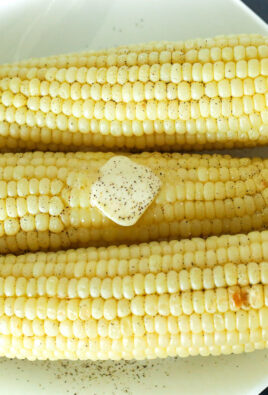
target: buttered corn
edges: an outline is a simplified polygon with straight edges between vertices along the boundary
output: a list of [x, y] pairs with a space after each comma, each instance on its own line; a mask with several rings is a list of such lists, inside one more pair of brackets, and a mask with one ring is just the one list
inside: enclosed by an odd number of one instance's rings
[[2, 151], [28, 149], [72, 150], [92, 148], [104, 149], [121, 148], [147, 150], [164, 150], [216, 148], [263, 145], [268, 143], [268, 109], [267, 105], [268, 47], [267, 37], [255, 34], [247, 35], [218, 36], [212, 39], [200, 39], [181, 42], [163, 42], [121, 47], [107, 51], [89, 52], [28, 60], [13, 64], [0, 66], [0, 147]]
[[34, 359], [138, 359], [173, 356], [204, 355], [213, 355], [245, 352], [266, 348], [268, 344], [268, 231], [250, 233], [233, 236], [210, 237], [206, 240], [198, 238], [190, 240], [176, 241], [103, 248], [93, 248], [63, 251], [55, 253], [31, 253], [19, 256], [9, 255], [0, 257], [0, 356]]
[[264, 229], [268, 223], [268, 161], [263, 159], [235, 158], [228, 156], [215, 155], [142, 153], [129, 156], [133, 161], [148, 167], [160, 178], [162, 185], [158, 194], [153, 202], [135, 225], [126, 227], [118, 225], [107, 218], [95, 207], [90, 204], [91, 185], [98, 177], [98, 171], [115, 153], [48, 153], [36, 152], [21, 154], [1, 154], [0, 159], [0, 253], [45, 250], [54, 250], [85, 246], [143, 242], [176, 238], [238, 233]]

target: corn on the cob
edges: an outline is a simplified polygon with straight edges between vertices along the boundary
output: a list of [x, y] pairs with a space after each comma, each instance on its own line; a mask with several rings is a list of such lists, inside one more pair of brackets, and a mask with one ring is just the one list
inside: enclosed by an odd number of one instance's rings
[[20, 256], [8, 255], [0, 258], [0, 356], [36, 359], [110, 359], [152, 358], [157, 357], [240, 353], [268, 347], [268, 231], [232, 236], [228, 235], [203, 239], [186, 240], [104, 248], [93, 248], [63, 251], [55, 253], [32, 253]]
[[121, 47], [107, 51], [89, 52], [29, 60], [0, 67], [0, 150], [17, 150], [26, 149], [75, 150], [95, 147], [105, 149], [117, 148], [159, 150], [215, 148], [262, 145], [268, 143], [268, 111], [267, 107], [268, 45], [267, 37], [256, 35], [243, 35], [221, 36], [210, 39], [200, 39], [183, 42], [163, 42]]
[[256, 158], [232, 158], [227, 155], [170, 154], [148, 153], [129, 155], [131, 159], [150, 168], [162, 181], [160, 192], [147, 210], [134, 226], [123, 227], [111, 221], [89, 203], [91, 186], [98, 176], [98, 169], [115, 154], [111, 153], [48, 153], [36, 152], [21, 154], [0, 154], [0, 253], [45, 250], [55, 250], [94, 245], [98, 246], [110, 244], [133, 243], [186, 237], [241, 233], [267, 228], [268, 221], [268, 160]]

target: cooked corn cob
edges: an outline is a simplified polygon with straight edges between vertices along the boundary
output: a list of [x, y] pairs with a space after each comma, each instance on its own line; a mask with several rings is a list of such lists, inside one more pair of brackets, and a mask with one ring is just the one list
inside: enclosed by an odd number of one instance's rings
[[218, 155], [206, 155], [144, 153], [128, 156], [133, 160], [150, 168], [162, 180], [162, 186], [154, 201], [135, 225], [127, 227], [123, 227], [111, 221], [89, 203], [91, 186], [98, 176], [98, 169], [115, 154], [109, 153], [48, 153], [37, 152], [21, 154], [0, 154], [0, 253], [45, 250], [54, 250], [85, 246], [143, 242], [176, 238], [238, 233], [264, 229], [268, 224], [268, 160], [243, 158], [234, 158]]
[[254, 35], [243, 35], [219, 36], [212, 39], [200, 39], [181, 42], [163, 42], [121, 47], [105, 51], [81, 53], [28, 60], [0, 67], [0, 150], [15, 150], [28, 149], [73, 150], [97, 147], [108, 150], [112, 148], [173, 150], [182, 149], [220, 148], [268, 144], [268, 110], [267, 106], [268, 46], [267, 36]]
[[104, 248], [93, 248], [64, 251], [53, 253], [32, 253], [19, 256], [9, 255], [1, 257], [0, 268], [0, 356], [34, 359], [110, 359], [153, 358], [157, 357], [240, 353], [268, 347], [268, 231], [232, 236], [228, 235], [203, 239], [186, 240]]

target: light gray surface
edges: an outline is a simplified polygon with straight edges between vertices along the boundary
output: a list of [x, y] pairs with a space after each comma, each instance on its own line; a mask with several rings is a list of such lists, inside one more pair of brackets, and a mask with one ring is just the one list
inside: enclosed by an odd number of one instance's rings
[[[29, 57], [76, 51], [89, 48], [95, 49], [127, 43], [143, 42], [154, 40], [180, 40], [189, 38], [213, 36], [217, 34], [244, 33], [268, 33], [267, 25], [256, 16], [241, 3], [235, 0], [73, 0], [0, 0], [0, 63], [7, 62]], [[257, 351], [250, 354], [215, 357], [192, 357], [185, 359], [172, 359], [130, 363], [120, 362], [87, 363], [83, 362], [34, 362], [0, 359], [0, 369], [1, 395], [36, 395], [47, 394], [72, 395], [133, 394], [139, 392], [145, 395], [182, 394], [227, 395], [255, 395], [268, 385], [268, 351]], [[268, 157], [268, 148], [250, 150], [236, 151], [239, 155], [260, 155]]]
[[256, 395], [268, 385], [268, 351], [256, 351], [248, 354], [213, 357], [194, 357], [145, 361], [120, 362], [106, 361], [102, 362], [68, 361], [47, 362], [40, 361], [34, 362], [15, 360], [0, 360], [0, 371], [1, 395], [44, 395], [48, 394], [55, 395], [133, 395], [137, 394], [146, 395], [226, 395]]
[[135, 43], [156, 40], [180, 40], [199, 37], [207, 37], [219, 34], [244, 33], [268, 33], [267, 25], [258, 16], [254, 14], [242, 3], [238, 0], [112, 0], [14, 0], [0, 0], [0, 30], [1, 34], [0, 51], [0, 62], [8, 62], [34, 56], [41, 56], [81, 50], [88, 48], [97, 49], [122, 44]]

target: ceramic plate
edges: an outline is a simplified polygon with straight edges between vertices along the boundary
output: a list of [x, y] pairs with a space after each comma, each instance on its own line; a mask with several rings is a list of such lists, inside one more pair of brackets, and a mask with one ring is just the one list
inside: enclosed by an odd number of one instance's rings
[[[15, 61], [23, 58], [47, 55], [89, 49], [97, 49], [121, 44], [159, 40], [179, 40], [198, 37], [207, 37], [219, 34], [244, 33], [268, 33], [267, 25], [238, 0], [91, 0], [0, 0], [0, 63]], [[144, 395], [204, 394], [223, 395], [256, 395], [268, 385], [268, 351], [256, 351], [250, 354], [213, 357], [190, 357], [186, 359], [171, 358], [146, 362], [52, 362], [34, 362], [0, 359], [0, 395], [38, 395], [47, 394], [72, 395], [133, 394], [140, 393]], [[254, 154], [268, 155], [267, 149], [254, 150]]]

